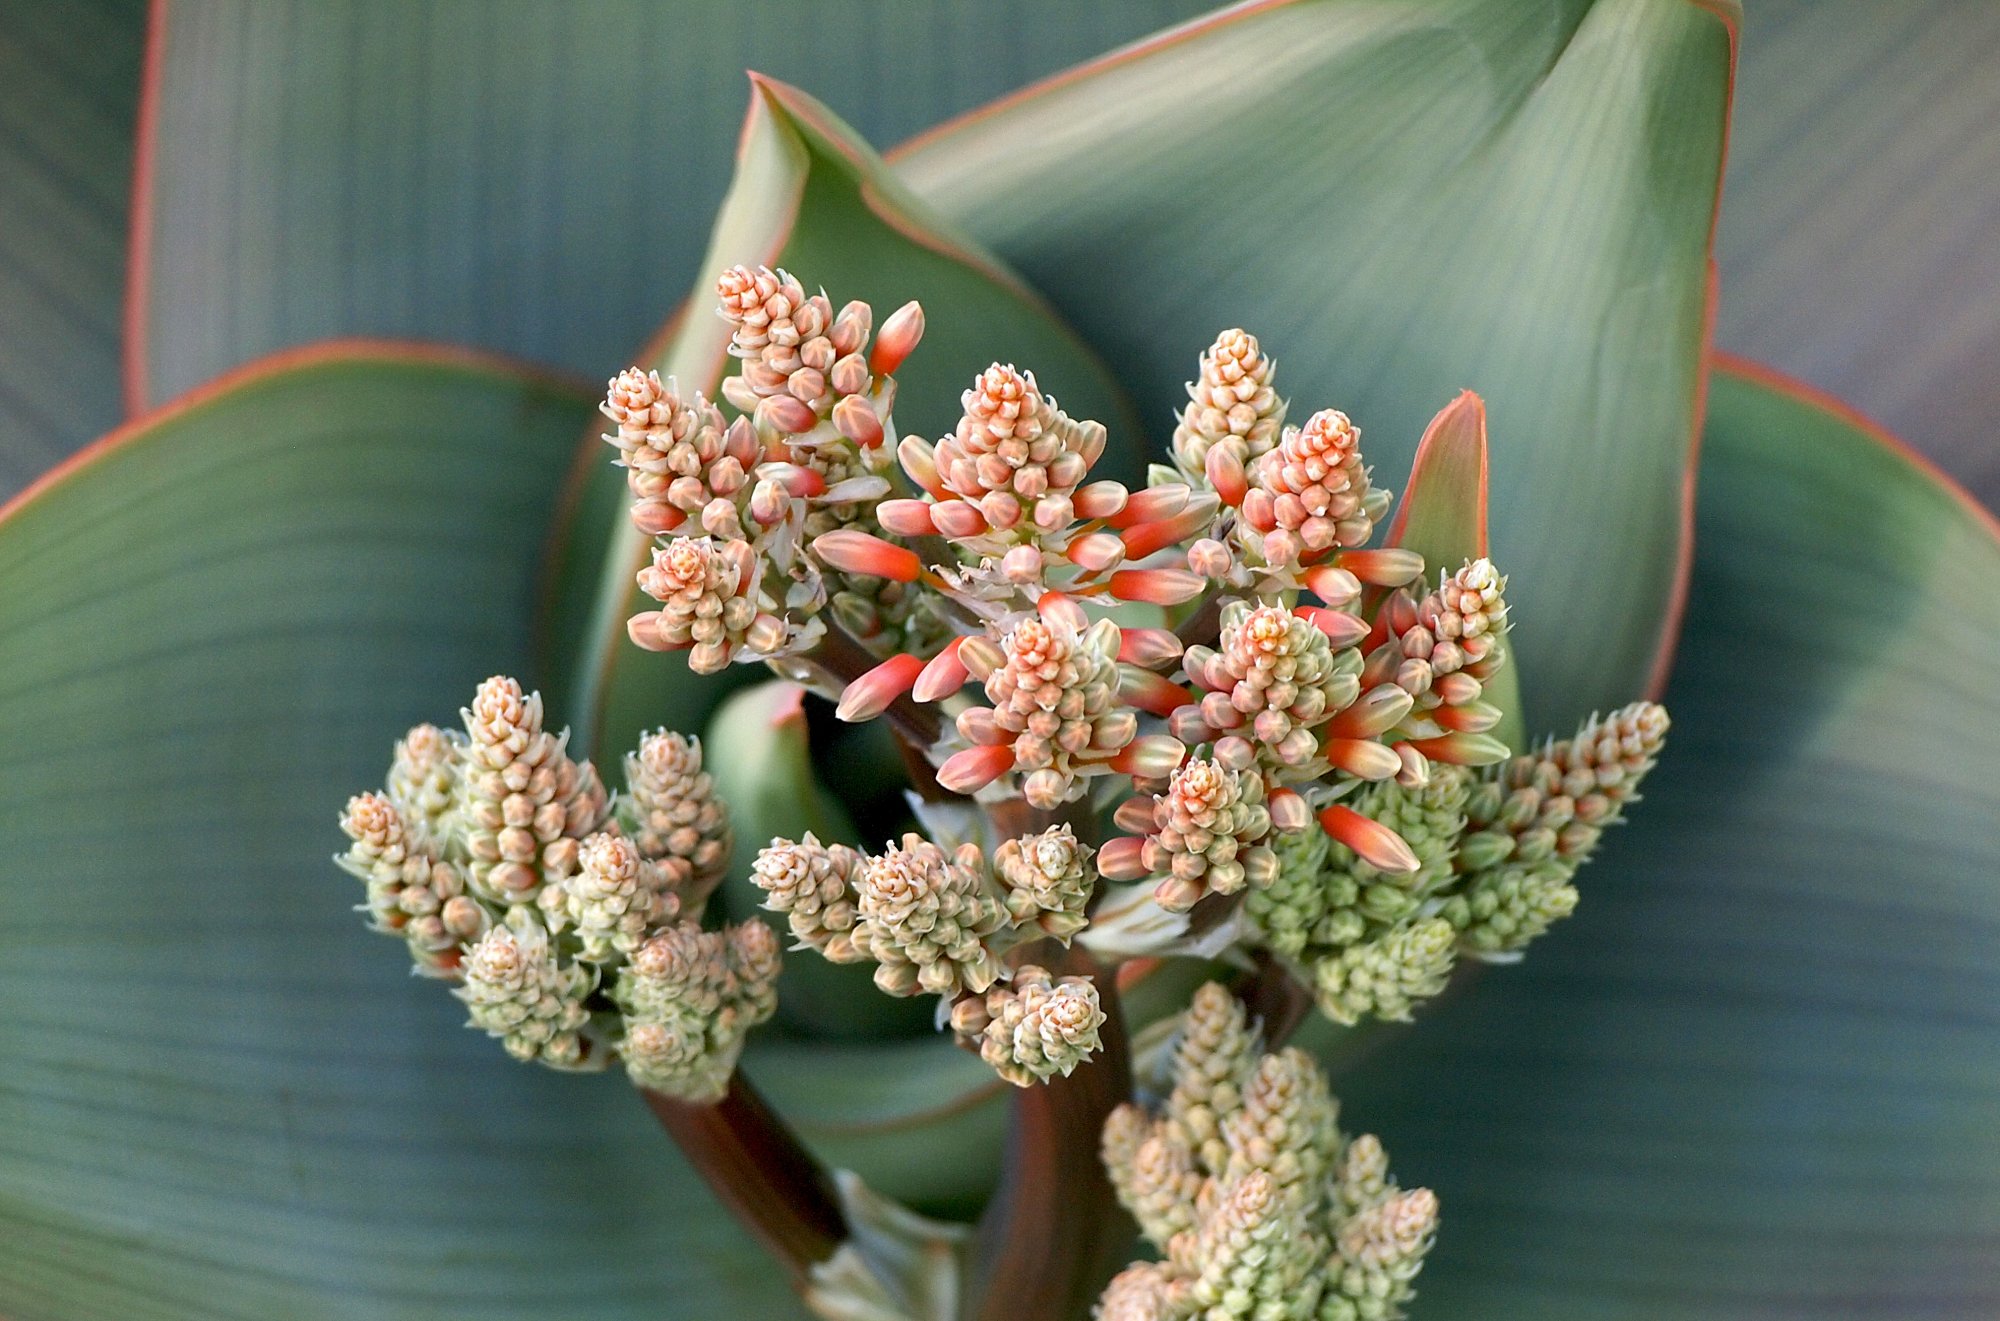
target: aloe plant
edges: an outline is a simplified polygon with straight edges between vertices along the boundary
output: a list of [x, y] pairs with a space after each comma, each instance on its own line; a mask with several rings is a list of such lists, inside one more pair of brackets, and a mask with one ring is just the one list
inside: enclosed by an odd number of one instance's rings
[[[880, 160], [806, 94], [760, 79], [709, 255], [667, 282], [764, 260], [885, 308], [920, 299], [930, 326], [899, 378], [898, 420], [948, 430], [966, 374], [994, 358], [1030, 364], [1074, 416], [1103, 420], [1126, 478], [1168, 444], [1168, 400], [1215, 329], [1248, 324], [1281, 350], [1287, 391], [1362, 418], [1378, 474], [1408, 474], [1425, 418], [1466, 385], [1491, 411], [1491, 548], [1505, 569], [1524, 728], [1552, 730], [1655, 684], [1678, 625], [1673, 747], [1563, 929], [1400, 1030], [1318, 1041], [1345, 1105], [1446, 1208], [1418, 1315], [1987, 1315], [2000, 1288], [1977, 1236], [1992, 1227], [1992, 1034], [1980, 1022], [1995, 786], [1983, 584], [1997, 557], [1992, 522], [1849, 412], [1707, 348], [1708, 260], [1733, 52], [1733, 15], [1671, 0], [1551, 8], [1441, 0], [1397, 9], [1305, 2], [1230, 10], [1002, 102]], [[8, 729], [4, 1088], [8, 1110], [0, 1307], [12, 1315], [787, 1315], [791, 1294], [673, 1153], [627, 1088], [511, 1067], [363, 937], [324, 866], [331, 806], [377, 776], [390, 738], [450, 711], [493, 670], [531, 674], [582, 749], [608, 761], [655, 724], [700, 730], [718, 691], [623, 640], [644, 535], [625, 526], [586, 390], [471, 353], [348, 342], [262, 360], [142, 417], [8, 506], [0, 527]], [[1008, 1089], [986, 1065], [840, 974], [795, 955], [741, 1067], [816, 1156], [935, 1216], [969, 1216], [1001, 1168]], [[338, 299], [259, 299], [285, 264], [211, 227], [166, 145], [278, 92], [251, 75], [218, 101], [173, 71], [174, 52], [328, 43], [319, 11], [288, 31], [172, 7], [157, 49], [131, 394], [144, 403], [260, 344], [367, 323], [413, 286], [362, 259], [384, 212], [361, 208]], [[705, 747], [741, 840], [847, 826], [813, 785], [804, 712], [755, 691], [722, 707]], [[686, 315], [640, 359], [690, 388], [715, 389], [731, 327]], [[573, 278], [601, 301], [672, 303], [637, 256]], [[219, 165], [281, 192], [300, 178], [254, 165], [297, 145], [249, 131]], [[517, 331], [544, 352], [614, 319], [582, 314]], [[731, 1132], [699, 1108], [669, 1117], [682, 1138], [727, 1154]], [[815, 30], [801, 79], [865, 77]], [[658, 89], [608, 66], [588, 113]], [[1126, 997], [1135, 1022], [1186, 1002], [1155, 981]], [[738, 922], [751, 914], [746, 855], [716, 900]], [[848, 1226], [907, 1223], [855, 1192]], [[1415, 488], [1488, 485], [1460, 463]], [[632, 352], [601, 343], [577, 352], [609, 371]], [[409, 141], [447, 151], [449, 121]]]

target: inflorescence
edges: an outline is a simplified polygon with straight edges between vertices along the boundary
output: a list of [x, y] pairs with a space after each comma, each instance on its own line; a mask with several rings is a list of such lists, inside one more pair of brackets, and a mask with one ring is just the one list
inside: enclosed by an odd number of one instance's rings
[[[896, 375], [925, 331], [915, 302], [882, 321], [861, 301], [836, 309], [783, 271], [734, 266], [717, 283], [737, 367], [714, 400], [635, 367], [612, 380], [603, 407], [651, 557], [636, 579], [650, 606], [628, 622], [639, 647], [682, 652], [697, 673], [757, 662], [831, 700], [843, 721], [886, 720], [913, 758], [934, 768], [912, 830], [875, 851], [810, 836], [765, 844], [750, 876], [799, 949], [872, 967], [882, 992], [939, 997], [939, 1023], [1021, 1087], [1071, 1073], [1100, 1049], [1108, 986], [1050, 971], [1073, 941], [1105, 960], [1253, 947], [1300, 980], [1331, 1019], [1404, 1018], [1466, 959], [1505, 960], [1575, 906], [1574, 873], [1634, 797], [1666, 734], [1665, 712], [1641, 702], [1515, 757], [1488, 689], [1507, 658], [1507, 578], [1485, 557], [1433, 566], [1407, 547], [1371, 546], [1393, 503], [1364, 461], [1357, 425], [1331, 408], [1294, 423], [1257, 339], [1229, 329], [1202, 355], [1168, 455], [1140, 489], [1092, 475], [1108, 444], [1104, 425], [1068, 415], [1031, 371], [995, 362], [971, 379], [957, 420], [934, 442], [895, 431]], [[543, 725], [539, 698], [498, 677], [482, 685], [459, 733], [420, 725], [398, 745], [385, 788], [349, 802], [342, 865], [365, 881], [374, 926], [405, 939], [419, 971], [455, 982], [472, 1020], [520, 1058], [575, 1069], [621, 1061], [640, 1085], [698, 1102], [722, 1095], [747, 1031], [772, 1013], [779, 956], [773, 929], [757, 921], [709, 929], [700, 918], [730, 854], [728, 821], [693, 741], [662, 730], [627, 758], [616, 796]], [[1394, 1189], [1374, 1139], [1343, 1137], [1319, 1071], [1297, 1050], [1260, 1055], [1253, 1024], [1212, 984], [1196, 999], [1162, 1108], [1114, 1114], [1104, 1148], [1121, 1196], [1164, 1258], [1121, 1274], [1103, 1301], [1103, 1317], [1395, 1316], [1436, 1225], [1435, 1199]]]

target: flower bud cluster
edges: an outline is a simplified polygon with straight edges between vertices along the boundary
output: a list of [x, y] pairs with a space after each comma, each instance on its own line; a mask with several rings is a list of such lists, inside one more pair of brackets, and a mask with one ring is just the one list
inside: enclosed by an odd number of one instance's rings
[[1127, 1103], [1113, 1112], [1104, 1128], [1102, 1152], [1114, 1189], [1163, 1259], [1133, 1264], [1112, 1281], [1100, 1301], [1098, 1316], [1126, 1321], [1180, 1321], [1275, 1317], [1397, 1318], [1414, 1295], [1413, 1282], [1435, 1237], [1437, 1201], [1428, 1190], [1402, 1191], [1390, 1180], [1379, 1140], [1340, 1132], [1337, 1106], [1313, 1058], [1296, 1048], [1263, 1055], [1243, 1007], [1213, 982], [1196, 994], [1173, 1059], [1173, 1090], [1156, 1114]]
[[1238, 328], [1224, 331], [1200, 357], [1196, 379], [1186, 386], [1190, 403], [1182, 410], [1172, 440], [1172, 456], [1180, 477], [1193, 487], [1207, 486], [1207, 453], [1219, 443], [1237, 448], [1236, 463], [1247, 467], [1275, 447], [1285, 420], [1286, 404], [1274, 389], [1275, 363], [1263, 353], [1256, 337]]
[[1106, 1020], [1095, 984], [1086, 976], [1068, 976], [1057, 979], [1040, 966], [1024, 965], [1014, 970], [1010, 980], [987, 991], [983, 997], [968, 996], [954, 1004], [950, 1020], [955, 1032], [977, 1045], [980, 1055], [1004, 1080], [1023, 1088], [1072, 1071], [1100, 1047], [1099, 1030]]
[[[804, 545], [821, 534], [873, 524], [873, 509], [889, 492], [894, 371], [922, 337], [922, 311], [913, 303], [888, 319], [870, 349], [874, 313], [866, 303], [852, 302], [835, 314], [825, 294], [810, 295], [785, 271], [732, 266], [718, 280], [719, 311], [732, 327], [731, 350], [739, 370], [722, 383], [722, 396], [740, 415], [732, 423], [700, 392], [684, 398], [676, 382], [633, 368], [611, 381], [602, 410], [617, 429], [605, 439], [617, 447], [635, 500], [631, 516], [639, 530], [659, 539], [637, 583], [661, 608], [636, 614], [627, 625], [632, 641], [648, 649], [686, 651], [696, 672], [713, 672], [735, 661], [776, 661], [810, 652], [824, 636], [828, 600], [855, 591], [842, 574], [829, 578]], [[867, 586], [852, 605], [880, 627], [883, 609], [900, 619], [916, 602]]]
[[[746, 1030], [769, 1015], [778, 950], [760, 924], [703, 934], [699, 912], [727, 862], [731, 830], [696, 741], [662, 730], [648, 734], [625, 761], [628, 791], [609, 796], [592, 768], [567, 757], [564, 736], [544, 730], [542, 700], [503, 676], [482, 683], [458, 733], [418, 725], [398, 744], [384, 791], [353, 797], [340, 821], [351, 843], [338, 864], [365, 882], [373, 927], [404, 939], [419, 971], [454, 982], [472, 1025], [500, 1039], [511, 1055], [562, 1069], [598, 1069], [621, 1057], [641, 1084], [709, 1100], [726, 1081]], [[659, 984], [708, 989], [644, 995], [640, 966], [657, 971]], [[672, 965], [662, 963], [661, 939], [679, 951]]]

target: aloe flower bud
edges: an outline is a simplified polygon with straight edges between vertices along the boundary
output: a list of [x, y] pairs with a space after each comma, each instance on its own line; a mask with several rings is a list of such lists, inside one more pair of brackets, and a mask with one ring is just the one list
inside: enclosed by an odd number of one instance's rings
[[1241, 1005], [1222, 986], [1211, 981], [1197, 990], [1187, 1011], [1173, 1061], [1174, 1086], [1166, 1102], [1163, 1115], [1166, 1131], [1180, 1138], [1208, 1166], [1220, 1169], [1228, 1154], [1221, 1135], [1222, 1120], [1242, 1105], [1242, 1092], [1254, 1070], [1258, 1056], [1258, 1040]]
[[538, 899], [552, 933], [570, 932], [581, 948], [575, 957], [586, 963], [607, 964], [629, 954], [652, 928], [674, 919], [681, 903], [673, 892], [665, 868], [643, 856], [638, 845], [622, 835], [600, 833], [583, 840], [575, 873], [546, 885]]
[[634, 643], [652, 650], [688, 650], [690, 668], [699, 673], [714, 673], [729, 664], [739, 650], [749, 649], [753, 628], [761, 621], [756, 588], [762, 572], [754, 549], [745, 542], [679, 536], [654, 550], [652, 563], [638, 574], [638, 586], [663, 607], [634, 617], [628, 626]]
[[[1076, 514], [1072, 498], [1103, 450], [1107, 434], [1100, 423], [1070, 420], [1038, 387], [1032, 374], [996, 362], [980, 375], [962, 397], [963, 414], [953, 434], [939, 441], [925, 466], [934, 470], [943, 506], [958, 502], [979, 513], [978, 521], [998, 545], [1068, 528]], [[953, 516], [942, 508], [933, 510], [933, 518]]]
[[1100, 1047], [1099, 1030], [1105, 1019], [1095, 986], [1088, 977], [1065, 977], [1057, 981], [1043, 968], [1027, 964], [1017, 969], [1011, 981], [986, 993], [986, 1021], [979, 1042], [981, 1056], [1005, 1080], [1023, 1088], [1060, 1074], [1065, 1076]]
[[1285, 957], [1298, 959], [1310, 943], [1332, 944], [1322, 926], [1332, 909], [1352, 902], [1358, 891], [1339, 894], [1335, 877], [1327, 875], [1332, 840], [1324, 831], [1314, 830], [1277, 835], [1271, 843], [1277, 870], [1271, 884], [1248, 893], [1243, 910], [1246, 920], [1269, 947]]
[[701, 741], [662, 729], [643, 735], [637, 751], [625, 757], [626, 793], [621, 813], [641, 855], [660, 866], [666, 884], [690, 909], [697, 909], [723, 877], [734, 842], [727, 811], [704, 767]]
[[453, 808], [464, 756], [465, 735], [425, 723], [414, 727], [397, 743], [385, 785], [386, 796], [397, 806], [404, 826], [418, 846], [434, 852], [444, 844], [446, 814]]
[[889, 995], [906, 996], [922, 991], [947, 996], [988, 990], [1004, 971], [999, 959], [985, 941], [1008, 924], [1006, 906], [987, 881], [976, 846], [966, 845], [951, 855], [919, 835], [909, 834], [881, 855], [865, 858], [857, 874], [857, 919], [850, 936], [855, 950], [878, 963], [875, 983]]
[[465, 952], [462, 985], [453, 992], [468, 1008], [470, 1025], [500, 1039], [508, 1053], [518, 1060], [538, 1062], [560, 1069], [601, 1067], [604, 1061], [583, 1036], [590, 1017], [583, 1000], [595, 989], [595, 977], [587, 967], [561, 964], [546, 929], [532, 920], [520, 918], [492, 928]]
[[[838, 361], [856, 351], [866, 339], [866, 315], [845, 311], [836, 344], [832, 305], [823, 293], [808, 297], [799, 282], [782, 270], [736, 266], [722, 273], [717, 288], [721, 315], [734, 326], [730, 352], [742, 361], [741, 379], [757, 399], [783, 399], [800, 404], [822, 416], [832, 409], [835, 394], [828, 378]], [[870, 383], [866, 378], [848, 394], [866, 393]], [[805, 431], [812, 423], [787, 429]], [[844, 354], [841, 345], [851, 345]]]
[[1407, 1021], [1414, 1004], [1440, 993], [1455, 963], [1454, 952], [1458, 934], [1450, 922], [1439, 916], [1396, 927], [1378, 939], [1350, 946], [1314, 965], [1313, 980], [1318, 1008], [1335, 1022], [1352, 1025], [1367, 1015], [1393, 1021]]
[[654, 535], [676, 529], [692, 517], [700, 524], [702, 514], [718, 501], [728, 512], [728, 523], [734, 525], [733, 501], [748, 481], [757, 460], [754, 441], [747, 430], [727, 429], [720, 411], [698, 394], [684, 401], [674, 381], [662, 382], [657, 373], [631, 368], [611, 380], [601, 411], [618, 426], [605, 440], [617, 447], [634, 502], [630, 516], [640, 529]]
[[1290, 769], [1308, 777], [1321, 752], [1317, 729], [1360, 696], [1361, 655], [1351, 648], [1334, 651], [1326, 634], [1308, 620], [1276, 605], [1253, 606], [1237, 600], [1223, 610], [1219, 648], [1189, 647], [1184, 662], [1189, 677], [1206, 693], [1199, 705], [1200, 719], [1216, 736], [1232, 735], [1250, 741], [1267, 767]]
[[1161, 877], [1154, 898], [1168, 911], [1184, 912], [1209, 893], [1232, 894], [1243, 889], [1255, 876], [1267, 880], [1275, 873], [1275, 862], [1267, 843], [1273, 829], [1262, 777], [1254, 771], [1237, 771], [1208, 760], [1191, 759], [1172, 773], [1166, 792], [1153, 798], [1152, 830], [1141, 848], [1140, 859], [1144, 872]]
[[659, 932], [639, 947], [613, 987], [612, 998], [625, 1013], [624, 1032], [615, 1044], [636, 1084], [688, 1101], [706, 1103], [721, 1099], [750, 1030], [774, 1013], [780, 960], [775, 935], [759, 921], [708, 932], [688, 922]]
[[1015, 925], [1033, 925], [1045, 934], [1065, 943], [1089, 923], [1085, 911], [1093, 890], [1095, 874], [1091, 864], [1093, 850], [1078, 839], [1067, 822], [1039, 833], [1006, 841], [994, 852], [994, 872], [1005, 888], [1008, 914]]
[[1260, 458], [1249, 473], [1250, 487], [1242, 502], [1239, 540], [1270, 564], [1296, 562], [1307, 554], [1363, 546], [1373, 534], [1375, 520], [1387, 510], [1388, 493], [1373, 491], [1359, 448], [1359, 431], [1345, 415], [1333, 409], [1317, 412], [1300, 428], [1286, 428], [1277, 446]]
[[1229, 1155], [1220, 1176], [1227, 1182], [1258, 1170], [1267, 1171], [1278, 1185], [1279, 1194], [1295, 1207], [1308, 1206], [1320, 1196], [1341, 1146], [1337, 1124], [1338, 1110], [1321, 1069], [1309, 1054], [1295, 1047], [1262, 1057], [1243, 1090], [1241, 1108], [1223, 1123], [1223, 1137]]
[[1342, 1224], [1337, 1235], [1338, 1267], [1331, 1274], [1327, 1298], [1322, 1302], [1320, 1316], [1331, 1321], [1369, 1321], [1373, 1318], [1402, 1316], [1401, 1305], [1414, 1294], [1410, 1285], [1435, 1240], [1438, 1221], [1438, 1198], [1427, 1188], [1393, 1194]]
[[842, 844], [824, 845], [809, 831], [799, 842], [775, 839], [757, 854], [750, 878], [765, 894], [765, 909], [787, 915], [791, 932], [801, 947], [813, 948], [834, 962], [850, 962], [865, 957], [854, 949], [850, 935], [859, 914], [854, 899], [855, 879], [864, 860], [859, 852]]
[[369, 793], [351, 798], [340, 822], [352, 843], [335, 862], [365, 883], [372, 929], [404, 938], [410, 950], [416, 971], [432, 977], [456, 977], [462, 943], [481, 937], [492, 924], [486, 909], [466, 896], [463, 871], [424, 849], [389, 796]]
[[1188, 1315], [1186, 1310], [1173, 1305], [1168, 1268], [1156, 1262], [1138, 1262], [1124, 1269], [1106, 1287], [1093, 1313], [1094, 1321], [1175, 1321]]
[[1181, 413], [1171, 442], [1175, 465], [1190, 484], [1202, 485], [1210, 448], [1225, 440], [1238, 448], [1243, 461], [1255, 461], [1271, 450], [1278, 438], [1286, 407], [1274, 390], [1275, 363], [1263, 354], [1256, 338], [1241, 329], [1225, 330], [1200, 357], [1197, 379], [1186, 386], [1190, 402]]
[[1119, 704], [1118, 627], [1108, 619], [1088, 626], [1080, 608], [1060, 598], [1046, 601], [1040, 612], [1019, 622], [1001, 638], [998, 648], [961, 645], [959, 656], [974, 676], [982, 678], [991, 708], [971, 708], [958, 717], [958, 733], [987, 756], [981, 766], [997, 767], [988, 780], [1010, 769], [1022, 773], [1021, 793], [1033, 807], [1052, 808], [1083, 795], [1082, 778], [1102, 771], [1137, 736], [1137, 717]]
[[539, 693], [525, 696], [516, 680], [497, 675], [481, 684], [470, 707], [463, 712], [468, 739], [460, 795], [465, 848], [470, 857], [467, 879], [472, 894], [500, 905], [532, 902], [545, 882], [573, 871], [580, 839], [600, 827], [606, 813], [607, 795], [593, 768], [565, 756], [566, 735], [552, 735], [543, 730], [543, 705]]

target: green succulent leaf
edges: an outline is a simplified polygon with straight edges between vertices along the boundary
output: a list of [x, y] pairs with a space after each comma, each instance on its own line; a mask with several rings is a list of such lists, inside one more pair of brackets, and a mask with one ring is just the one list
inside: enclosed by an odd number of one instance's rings
[[[818, 102], [791, 87], [758, 77], [740, 140], [736, 177], [720, 211], [692, 298], [647, 351], [650, 366], [714, 397], [728, 359], [729, 325], [710, 311], [713, 276], [734, 263], [760, 263], [787, 268], [830, 292], [837, 306], [855, 297], [871, 302], [882, 317], [912, 298], [926, 307], [925, 340], [897, 374], [896, 422], [901, 429], [936, 436], [957, 420], [959, 394], [994, 359], [1032, 365], [1043, 385], [1076, 416], [1097, 418], [1128, 437], [1137, 429], [1125, 399], [1104, 366], [1018, 278], [910, 195], [865, 144]], [[593, 747], [622, 747], [641, 727], [660, 722], [662, 710], [713, 701], [727, 680], [692, 683], [681, 660], [642, 652], [626, 639], [623, 621], [645, 605], [633, 582], [648, 542], [620, 518], [600, 559], [581, 549], [564, 552], [574, 572], [559, 594], [556, 622], [586, 620], [580, 630], [552, 640], [574, 648], [571, 719]], [[604, 545], [604, 525], [570, 521], [560, 535], [587, 547]], [[591, 443], [601, 456], [586, 482], [616, 483], [606, 445]], [[1128, 475], [1139, 471], [1139, 456], [1128, 450], [1120, 457]], [[587, 588], [595, 591], [587, 615], [573, 602]], [[576, 508], [595, 509], [605, 497], [585, 495]], [[579, 570], [595, 563], [594, 579]]]
[[2000, 1104], [2000, 969], [1991, 952], [2000, 917], [2000, 660], [2000, 611], [1988, 586], [2000, 572], [2000, 527], [1852, 415], [1735, 367], [1715, 376], [1704, 443], [1696, 561], [1685, 639], [1667, 700], [1675, 728], [1642, 804], [1585, 874], [1582, 908], [1515, 968], [1492, 971], [1338, 1082], [1353, 1123], [1380, 1130], [1404, 1178], [1439, 1190], [1445, 1224], [1417, 1306], [1423, 1318], [1534, 1317], [1541, 1321], [1711, 1321], [1715, 1318], [1988, 1318], [2000, 1311], [2000, 1153], [1992, 1123]]
[[1733, 49], [1734, 5], [1683, 0], [1600, 0], [1529, 6], [1514, 0], [1426, 0], [1393, 6], [1354, 0], [1285, 0], [1239, 6], [1114, 55], [920, 139], [893, 159], [913, 188], [1024, 272], [1106, 356], [1161, 433], [1206, 336], [1236, 324], [1260, 334], [1296, 411], [1338, 405], [1357, 419], [1377, 474], [1403, 474], [1427, 417], [1459, 387], [1478, 390], [1492, 414], [1494, 558], [1509, 575], [1528, 727], [1555, 727], [1638, 694], [1659, 668], [1687, 549], [1686, 503], [1703, 363], [1710, 221], [1717, 199]]
[[588, 403], [578, 392], [478, 359], [435, 351], [363, 347], [322, 351], [246, 372], [116, 437], [0, 517], [0, 722], [9, 733], [0, 771], [7, 843], [0, 911], [0, 1313], [16, 1321], [104, 1318], [775, 1316], [789, 1306], [782, 1283], [707, 1196], [621, 1078], [569, 1078], [516, 1065], [475, 1032], [442, 987], [411, 980], [401, 948], [363, 929], [353, 883], [331, 867], [343, 795], [380, 782], [391, 741], [411, 722], [447, 718], [488, 672], [526, 665], [528, 598], [559, 478]]
[[[710, 221], [729, 181], [747, 67], [810, 86], [879, 141], [892, 141], [1043, 74], [1206, 8], [1209, 0], [1123, 0], [1117, 5], [1078, 5], [1069, 0], [1009, 0], [1003, 22], [984, 5], [910, 5], [904, 0], [760, 0], [754, 5], [595, 0], [586, 5], [495, 4], [487, 0], [348, 0], [261, 0], [248, 4], [158, 4], [161, 70], [155, 94], [146, 261], [133, 352], [140, 402], [165, 399], [229, 367], [278, 348], [340, 334], [394, 335], [477, 344], [601, 377], [621, 367], [683, 289], [696, 281]], [[81, 23], [51, 58], [101, 59]]]
[[[1432, 580], [1470, 560], [1489, 555], [1488, 522], [1489, 462], [1484, 402], [1466, 390], [1434, 417], [1421, 438], [1388, 540], [1393, 545], [1415, 550], [1424, 556]], [[1525, 749], [1526, 739], [1520, 707], [1518, 665], [1508, 664], [1486, 682], [1484, 700], [1502, 710], [1503, 721], [1491, 732], [1514, 749]]]
[[1922, 445], [1992, 507], [2000, 504], [2000, 448], [1993, 444], [1993, 418], [2000, 409], [2000, 383], [1990, 365], [2000, 359], [2000, 215], [2000, 81], [2000, 7], [1953, 0], [1905, 0], [1888, 10], [1870, 0], [1758, 0], [1747, 9], [1724, 209], [1716, 236], [1722, 288], [1716, 343], [1828, 388]]
[[128, 197], [145, 25], [144, 0], [49, 0], [0, 7], [0, 501], [9, 497], [54, 463], [118, 422], [123, 412], [117, 388]]

